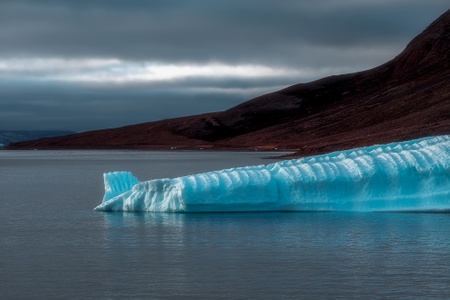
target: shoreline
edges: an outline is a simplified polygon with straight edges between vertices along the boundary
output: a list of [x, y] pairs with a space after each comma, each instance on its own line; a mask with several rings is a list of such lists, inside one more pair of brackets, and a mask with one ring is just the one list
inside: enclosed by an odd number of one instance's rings
[[113, 150], [136, 151], [206, 151], [229, 152], [262, 152], [281, 153], [278, 155], [267, 157], [269, 159], [296, 159], [332, 153], [338, 151], [343, 151], [360, 148], [370, 147], [378, 145], [384, 145], [394, 143], [398, 143], [421, 139], [430, 138], [449, 134], [434, 134], [425, 136], [413, 136], [408, 139], [386, 139], [382, 142], [367, 142], [371, 139], [361, 139], [357, 141], [351, 140], [346, 140], [323, 143], [319, 143], [316, 145], [305, 145], [302, 147], [282, 147], [273, 145], [263, 145], [236, 147], [217, 145], [206, 144], [188, 145], [184, 144], [168, 145], [126, 145], [128, 146], [117, 145], [105, 147], [91, 147], [87, 146], [81, 147], [19, 147], [17, 148], [8, 146], [0, 148], [0, 151], [6, 151], [10, 150], [15, 151], [31, 151], [35, 150], [48, 151], [56, 150], [57, 151], [72, 151], [95, 150], [104, 151]]

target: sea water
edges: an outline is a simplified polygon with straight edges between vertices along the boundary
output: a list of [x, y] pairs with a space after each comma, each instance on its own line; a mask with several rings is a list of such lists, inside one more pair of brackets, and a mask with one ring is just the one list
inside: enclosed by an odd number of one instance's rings
[[144, 180], [181, 176], [220, 169], [274, 162], [261, 158], [275, 154], [258, 152], [100, 151], [0, 151], [0, 298], [5, 299], [137, 299], [217, 299], [386, 298], [450, 298], [450, 215], [418, 213], [214, 213], [176, 214], [140, 213], [108, 213], [91, 211], [104, 195], [102, 173], [126, 169]]

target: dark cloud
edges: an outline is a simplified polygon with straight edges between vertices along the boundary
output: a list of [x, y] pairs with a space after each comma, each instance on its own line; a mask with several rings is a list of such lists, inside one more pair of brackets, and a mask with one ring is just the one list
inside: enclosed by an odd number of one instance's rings
[[239, 103], [246, 99], [239, 95], [209, 92], [196, 94], [183, 92], [182, 89], [174, 91], [166, 90], [154, 90], [136, 86], [132, 88], [123, 87], [106, 90], [102, 88], [74, 88], [70, 86], [50, 86], [45, 84], [31, 86], [24, 90], [4, 86], [0, 86], [0, 128], [4, 130], [51, 129], [66, 128], [76, 131], [84, 131], [96, 128], [108, 128], [145, 122], [166, 118], [172, 118], [184, 115], [190, 115], [226, 109]]
[[[83, 130], [137, 123], [170, 117], [224, 109], [255, 96], [260, 92], [332, 74], [365, 69], [383, 63], [400, 52], [410, 40], [448, 8], [448, 0], [397, 0], [348, 0], [294, 1], [244, 0], [240, 1], [180, 0], [153, 1], [143, 0], [1, 0], [0, 5], [0, 60], [46, 58], [70, 59], [111, 58], [133, 63], [158, 62], [165, 64], [207, 64], [214, 62], [231, 65], [254, 64], [276, 68], [286, 68], [304, 70], [298, 74], [248, 78], [225, 76], [207, 78], [201, 76], [134, 84], [91, 86], [78, 82], [39, 79], [46, 72], [39, 69], [15, 70], [0, 66], [0, 129], [50, 129], [54, 128]], [[62, 68], [47, 73], [64, 76], [66, 70]]]
[[[445, 10], [446, 1], [387, 1], [383, 6], [376, 1], [350, 1], [351, 6], [344, 1], [306, 1], [288, 1], [280, 3], [275, 1], [208, 1], [204, 0], [188, 1], [63, 1], [14, 1], [2, 1], [0, 23], [0, 53], [7, 56], [17, 54], [51, 56], [108, 56], [134, 60], [191, 61], [217, 60], [228, 61], [254, 60], [259, 61], [273, 60], [279, 63], [285, 56], [287, 65], [293, 62], [289, 60], [297, 51], [301, 53], [304, 46], [346, 49], [358, 46], [389, 45], [401, 46]], [[343, 4], [327, 7], [336, 2]], [[311, 53], [303, 49], [305, 55]]]

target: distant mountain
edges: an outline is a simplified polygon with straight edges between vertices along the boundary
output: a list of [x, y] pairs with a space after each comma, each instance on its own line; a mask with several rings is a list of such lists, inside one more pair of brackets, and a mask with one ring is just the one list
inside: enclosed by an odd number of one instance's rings
[[74, 135], [12, 144], [9, 149], [124, 148], [139, 148], [150, 149], [175, 147], [180, 148], [245, 149], [295, 149], [302, 156], [382, 143], [401, 141], [433, 135], [450, 134], [450, 9], [408, 44], [405, 50], [391, 61], [373, 69], [356, 73], [329, 77], [309, 83], [294, 85], [285, 89], [258, 97], [225, 111], [146, 123], [113, 129], [86, 132]]
[[14, 142], [28, 141], [45, 137], [55, 137], [74, 134], [77, 132], [72, 131], [50, 130], [46, 131], [40, 130], [0, 130], [0, 148]]

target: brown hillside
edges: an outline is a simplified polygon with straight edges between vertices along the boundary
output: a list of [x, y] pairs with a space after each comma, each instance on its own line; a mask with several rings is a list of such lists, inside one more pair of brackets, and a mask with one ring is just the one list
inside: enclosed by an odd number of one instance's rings
[[225, 111], [147, 123], [107, 130], [92, 131], [73, 135], [11, 144], [8, 149], [56, 149], [117, 148], [146, 148], [151, 149], [177, 147], [185, 148], [206, 147], [217, 149], [252, 149], [256, 147], [263, 149], [297, 149], [300, 155], [308, 155], [381, 143], [407, 140], [431, 135], [450, 134], [450, 9], [419, 35], [411, 41], [402, 53], [384, 65], [363, 72], [329, 77], [310, 83], [294, 85], [283, 90], [258, 97]]

